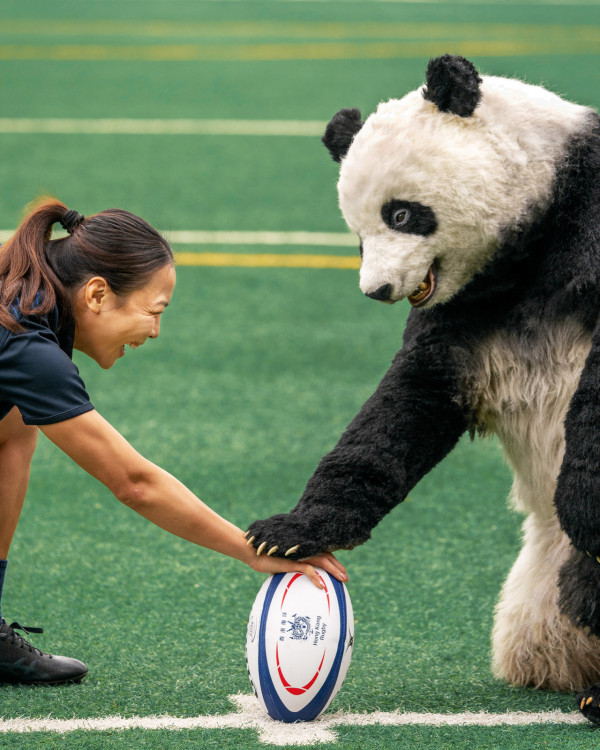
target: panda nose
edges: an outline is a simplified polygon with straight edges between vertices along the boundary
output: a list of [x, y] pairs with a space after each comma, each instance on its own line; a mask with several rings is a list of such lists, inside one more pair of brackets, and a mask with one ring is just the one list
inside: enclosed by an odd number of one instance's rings
[[366, 296], [372, 299], [380, 301], [389, 301], [392, 289], [391, 284], [387, 284], [380, 287], [376, 290], [374, 292], [366, 293], [365, 292]]

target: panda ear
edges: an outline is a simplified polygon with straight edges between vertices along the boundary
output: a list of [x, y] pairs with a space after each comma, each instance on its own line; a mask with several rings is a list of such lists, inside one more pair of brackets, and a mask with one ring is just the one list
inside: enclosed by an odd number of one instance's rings
[[355, 108], [351, 109], [342, 109], [335, 114], [327, 126], [325, 133], [321, 140], [329, 151], [334, 161], [339, 163], [347, 153], [353, 139], [362, 127], [363, 124], [360, 111]]
[[443, 112], [453, 113], [462, 117], [468, 117], [472, 115], [481, 98], [481, 93], [480, 89], [481, 79], [473, 64], [462, 57], [447, 54], [429, 61], [426, 73], [426, 85], [423, 95], [425, 99], [431, 101]]

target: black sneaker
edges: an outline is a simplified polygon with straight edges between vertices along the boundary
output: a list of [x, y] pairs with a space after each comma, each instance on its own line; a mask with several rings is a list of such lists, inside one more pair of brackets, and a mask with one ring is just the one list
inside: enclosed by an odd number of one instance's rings
[[43, 633], [42, 628], [26, 628], [14, 622], [9, 626], [3, 618], [0, 622], [0, 683], [49, 684], [53, 685], [71, 681], [78, 682], [87, 674], [87, 666], [77, 659], [47, 654], [32, 645], [14, 630], [18, 629], [28, 633]]

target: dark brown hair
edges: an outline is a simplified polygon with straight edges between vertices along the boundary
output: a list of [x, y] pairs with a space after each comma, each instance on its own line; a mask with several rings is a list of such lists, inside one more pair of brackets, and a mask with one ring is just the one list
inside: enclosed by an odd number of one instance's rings
[[69, 310], [72, 293], [93, 276], [103, 276], [116, 296], [124, 296], [144, 286], [155, 271], [174, 261], [173, 252], [165, 239], [144, 220], [129, 212], [119, 209], [109, 209], [86, 218], [75, 226], [67, 237], [51, 240], [52, 225], [64, 219], [69, 211], [64, 204], [54, 198], [42, 198], [29, 205], [24, 219], [14, 234], [0, 249], [0, 325], [14, 332], [23, 331], [10, 309], [16, 304], [24, 315], [46, 315], [59, 303], [65, 312]]

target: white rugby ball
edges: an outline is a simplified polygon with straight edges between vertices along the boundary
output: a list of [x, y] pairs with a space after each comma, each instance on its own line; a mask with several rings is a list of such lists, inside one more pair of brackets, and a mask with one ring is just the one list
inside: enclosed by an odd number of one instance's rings
[[322, 569], [316, 568], [325, 588], [320, 590], [302, 573], [273, 574], [262, 585], [252, 608], [247, 630], [246, 653], [249, 676], [256, 696], [272, 718], [286, 722], [311, 721], [327, 708], [341, 687], [350, 663], [354, 640], [354, 623], [352, 606], [346, 587]]

